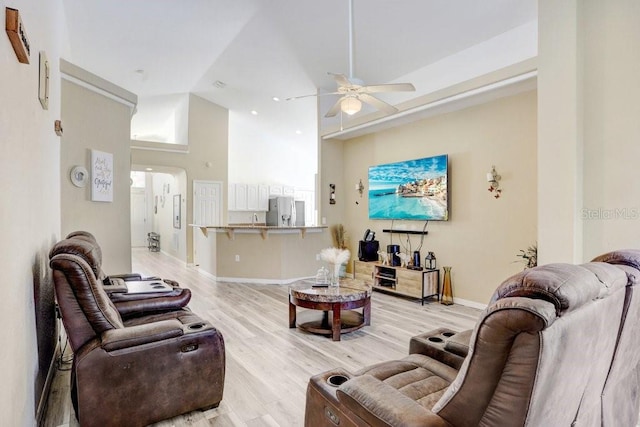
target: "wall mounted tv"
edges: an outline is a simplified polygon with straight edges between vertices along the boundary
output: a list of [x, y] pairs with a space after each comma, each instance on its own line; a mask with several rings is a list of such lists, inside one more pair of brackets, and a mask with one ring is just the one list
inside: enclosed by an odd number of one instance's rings
[[369, 188], [369, 219], [400, 220], [448, 220], [448, 155], [440, 155], [431, 157], [379, 165], [370, 167], [368, 172]]

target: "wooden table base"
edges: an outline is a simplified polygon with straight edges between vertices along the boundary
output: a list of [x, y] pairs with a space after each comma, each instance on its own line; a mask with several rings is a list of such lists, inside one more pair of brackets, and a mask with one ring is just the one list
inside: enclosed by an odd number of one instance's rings
[[[289, 327], [292, 328], [298, 327], [303, 330], [313, 333], [325, 335], [331, 335], [334, 341], [340, 341], [340, 334], [347, 333], [356, 330], [364, 326], [370, 325], [371, 308], [370, 297], [370, 290], [368, 290], [367, 296], [357, 300], [338, 302], [327, 302], [313, 301], [297, 298], [292, 295], [289, 296]], [[321, 310], [324, 312], [322, 316], [315, 316], [316, 318], [312, 320], [307, 319], [296, 322], [296, 307], [305, 308], [315, 310]], [[362, 308], [362, 313], [353, 310], [353, 309]], [[305, 318], [314, 315], [305, 313]], [[332, 296], [324, 296], [328, 299]]]

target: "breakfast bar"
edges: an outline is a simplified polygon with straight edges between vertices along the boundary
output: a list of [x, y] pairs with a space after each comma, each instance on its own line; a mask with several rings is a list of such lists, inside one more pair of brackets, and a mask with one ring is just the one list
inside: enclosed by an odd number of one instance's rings
[[323, 264], [318, 257], [322, 249], [331, 245], [331, 239], [326, 226], [288, 226], [284, 227], [260, 225], [235, 225], [215, 226], [191, 224], [194, 229], [194, 237], [201, 242], [196, 244], [201, 253], [195, 258], [200, 269], [220, 280], [235, 282], [262, 283], [290, 283], [303, 278], [312, 277]]

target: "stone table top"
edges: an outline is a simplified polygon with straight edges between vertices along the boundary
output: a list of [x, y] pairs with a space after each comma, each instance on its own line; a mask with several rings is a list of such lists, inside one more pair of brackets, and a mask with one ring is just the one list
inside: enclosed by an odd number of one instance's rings
[[289, 288], [289, 294], [296, 299], [315, 302], [336, 303], [340, 303], [352, 301], [359, 301], [371, 296], [372, 292], [372, 288], [360, 280], [345, 278], [340, 278], [340, 286], [336, 287], [314, 287], [312, 282], [309, 281], [296, 283]]

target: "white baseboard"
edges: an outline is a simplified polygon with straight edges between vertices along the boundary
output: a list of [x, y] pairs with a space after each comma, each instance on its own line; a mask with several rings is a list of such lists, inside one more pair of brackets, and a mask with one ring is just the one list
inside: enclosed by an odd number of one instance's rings
[[165, 255], [187, 265], [186, 261], [177, 257], [176, 256], [161, 249], [160, 252]]
[[200, 274], [215, 281], [216, 279], [217, 281], [217, 276], [214, 275], [203, 269], [199, 267], [196, 267], [197, 270], [199, 274]]
[[454, 297], [454, 303], [482, 310], [486, 309], [487, 305], [488, 304], [484, 304], [469, 300]]
[[312, 275], [307, 277], [303, 277], [287, 279], [273, 279], [251, 278], [223, 277], [219, 277], [215, 280], [234, 283], [263, 284], [290, 284], [298, 281], [312, 279]]

